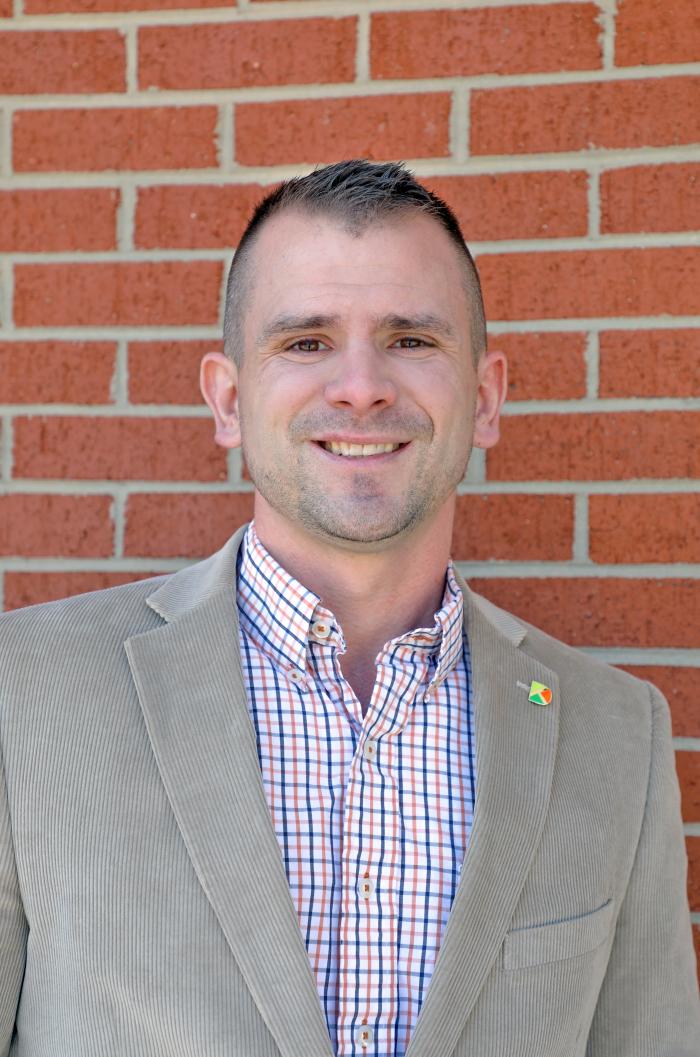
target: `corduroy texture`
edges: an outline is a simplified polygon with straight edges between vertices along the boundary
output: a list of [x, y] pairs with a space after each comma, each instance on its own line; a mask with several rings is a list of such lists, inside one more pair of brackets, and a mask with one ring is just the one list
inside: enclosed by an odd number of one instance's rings
[[[4, 616], [0, 620], [0, 725], [5, 778], [0, 885], [0, 1053], [21, 1057], [330, 1057], [330, 1044], [266, 802], [245, 698], [237, 641], [235, 585], [238, 534], [217, 556], [163, 581], [140, 583]], [[473, 833], [458, 891], [408, 1057], [516, 1057], [696, 1057], [700, 1025], [685, 891], [685, 861], [667, 707], [657, 690], [563, 646], [466, 591], [467, 624], [473, 668], [478, 780]], [[521, 686], [535, 679], [554, 690], [550, 707], [532, 705]], [[26, 968], [14, 1042], [10, 1040], [24, 963], [27, 926]]]

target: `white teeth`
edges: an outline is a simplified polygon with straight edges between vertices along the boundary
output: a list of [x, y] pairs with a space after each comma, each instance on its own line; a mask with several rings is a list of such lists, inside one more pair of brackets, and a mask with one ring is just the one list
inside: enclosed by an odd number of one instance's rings
[[399, 448], [401, 444], [370, 444], [364, 445], [352, 443], [330, 441], [332, 442], [321, 442], [323, 447], [327, 450], [336, 455], [356, 457], [361, 457], [392, 452]]

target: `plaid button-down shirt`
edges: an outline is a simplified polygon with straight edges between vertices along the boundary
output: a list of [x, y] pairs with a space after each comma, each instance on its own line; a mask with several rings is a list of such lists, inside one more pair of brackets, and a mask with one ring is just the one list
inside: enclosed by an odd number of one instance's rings
[[377, 658], [376, 681], [366, 715], [341, 670], [344, 642], [341, 628], [320, 600], [281, 568], [261, 544], [251, 524], [240, 552], [238, 574], [241, 652], [249, 709], [255, 728], [263, 782], [298, 917], [334, 1048], [341, 1057], [403, 1057], [429, 984], [446, 921], [452, 905], [471, 828], [475, 785], [475, 752], [469, 656], [463, 632], [463, 597], [450, 564], [442, 604], [432, 629], [418, 629], [387, 642]]

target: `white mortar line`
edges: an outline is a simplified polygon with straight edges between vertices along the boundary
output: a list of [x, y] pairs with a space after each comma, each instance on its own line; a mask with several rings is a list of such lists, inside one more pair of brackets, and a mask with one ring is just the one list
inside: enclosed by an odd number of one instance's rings
[[470, 103], [470, 93], [468, 89], [461, 90], [457, 89], [453, 91], [450, 116], [450, 150], [454, 161], [463, 164], [469, 156]]
[[133, 183], [125, 182], [118, 188], [119, 202], [117, 213], [117, 253], [122, 254], [130, 254], [134, 249], [134, 233], [136, 192]]
[[490, 562], [460, 561], [456, 563], [464, 577], [479, 577], [491, 579], [524, 578], [548, 579], [552, 578], [605, 580], [610, 578], [635, 580], [650, 579], [660, 582], [665, 580], [684, 579], [700, 580], [700, 564], [678, 563], [641, 563], [637, 565], [580, 563], [559, 561], [548, 561], [524, 562], [494, 560]]
[[615, 41], [617, 6], [617, 0], [597, 0], [601, 11], [599, 18], [602, 29], [603, 57], [603, 69], [610, 71], [615, 69]]
[[168, 105], [187, 106], [216, 105], [231, 100], [240, 103], [272, 103], [297, 100], [364, 97], [402, 94], [415, 95], [451, 92], [459, 88], [472, 88], [484, 91], [505, 88], [551, 87], [582, 84], [608, 84], [636, 81], [648, 82], [658, 80], [667, 83], [676, 79], [700, 74], [700, 63], [680, 64], [649, 67], [619, 67], [612, 71], [594, 70], [559, 71], [513, 75], [503, 74], [482, 74], [458, 77], [373, 80], [359, 86], [356, 81], [296, 83], [278, 85], [240, 86], [212, 89], [150, 89], [137, 92], [127, 97], [121, 92], [17, 95], [11, 98], [16, 109], [106, 109], [127, 106], [158, 107]]
[[579, 563], [589, 561], [589, 531], [588, 508], [588, 496], [584, 494], [576, 494], [574, 498], [574, 522], [572, 560]]
[[[558, 495], [567, 496], [584, 494], [595, 495], [653, 495], [700, 494], [700, 481], [662, 479], [650, 481], [571, 482], [567, 481], [511, 482], [468, 482], [466, 478], [456, 489], [459, 495]], [[114, 481], [104, 480], [44, 479], [15, 478], [0, 486], [0, 494], [10, 491], [23, 494], [73, 494], [77, 491], [87, 494], [112, 493]], [[130, 480], [127, 485], [131, 492], [163, 492], [230, 493], [230, 482], [192, 480], [194, 481]], [[252, 490], [252, 483], [242, 480], [236, 490]], [[626, 486], [621, 493], [621, 483]]]
[[[700, 411], [700, 397], [694, 398], [618, 398], [601, 400], [531, 401], [510, 402], [505, 405], [502, 413], [505, 417], [536, 416], [541, 420], [544, 415], [599, 414], [626, 414], [674, 411], [684, 413]], [[50, 417], [88, 416], [93, 418], [130, 416], [135, 417], [179, 417], [183, 418], [206, 417], [209, 411], [204, 404], [178, 404], [128, 403], [126, 396], [122, 395], [120, 404], [35, 403], [31, 404], [9, 404], [1, 405], [3, 412], [15, 415], [40, 415]], [[472, 473], [479, 476], [481, 457], [476, 449], [473, 458], [474, 466]], [[125, 395], [125, 383], [120, 372], [117, 382], [118, 392]], [[464, 480], [475, 481], [478, 477], [468, 475]]]
[[586, 396], [590, 399], [596, 399], [599, 395], [599, 332], [594, 330], [587, 333], [584, 355], [586, 370]]
[[[239, 0], [238, 8], [225, 8], [93, 13], [66, 13], [34, 15], [28, 20], [31, 28], [63, 29], [72, 28], [106, 28], [111, 25], [120, 25], [132, 23], [147, 25], [191, 25], [212, 23], [286, 21], [323, 16], [340, 17], [365, 11], [372, 12], [384, 11], [401, 13], [405, 11], [434, 10], [436, 0], [310, 0], [294, 5], [288, 2], [257, 4], [249, 4], [247, 0]], [[446, 10], [470, 10], [486, 8], [513, 7], [519, 0], [440, 0], [440, 8]], [[549, 6], [553, 0], [528, 0], [523, 6]], [[577, 3], [581, 0], [557, 0], [561, 3]]]
[[242, 484], [250, 485], [250, 482], [244, 482], [243, 475], [243, 463], [242, 452], [240, 448], [228, 450], [227, 457], [228, 481], [230, 485], [234, 485], [237, 491]]
[[5, 337], [5, 332], [13, 332], [13, 301], [14, 279], [13, 270], [10, 261], [3, 255], [0, 259], [0, 337]]
[[[676, 750], [683, 750], [700, 751], [700, 737], [673, 737], [673, 745]], [[698, 832], [700, 832], [700, 824], [698, 824]]]
[[653, 647], [620, 647], [612, 648], [590, 647], [583, 647], [583, 652], [607, 663], [619, 665], [626, 664], [636, 666], [646, 665], [695, 668], [700, 669], [700, 656], [697, 650], [673, 648]]
[[3, 415], [0, 419], [0, 480], [8, 484], [11, 480], [12, 476], [13, 438], [12, 420], [9, 415]]
[[600, 189], [599, 185], [600, 175], [599, 167], [595, 166], [591, 166], [588, 173], [587, 190], [588, 218], [588, 238], [591, 240], [599, 241], [601, 232], [600, 227]]
[[219, 108], [216, 136], [218, 161], [221, 170], [226, 173], [230, 173], [235, 169], [234, 156], [234, 113], [233, 106], [230, 102], [222, 104]]
[[[193, 340], [217, 340], [221, 338], [221, 327], [215, 324], [210, 326], [194, 325], [170, 326], [166, 325], [146, 326], [88, 326], [14, 327], [11, 334], [0, 332], [0, 340], [47, 340], [90, 341], [115, 340], [121, 337], [127, 337], [131, 340], [168, 340], [172, 341]], [[578, 319], [567, 318], [503, 321], [490, 321], [489, 332], [492, 336], [504, 334], [551, 333], [579, 333], [591, 330], [625, 332], [694, 329], [700, 327], [700, 316], [639, 316], [635, 317], [582, 318]]]
[[555, 401], [531, 401], [525, 400], [506, 403], [501, 414], [511, 416], [537, 414], [612, 413], [675, 411], [700, 411], [700, 397], [692, 398], [661, 397], [655, 398], [629, 397], [631, 398], [578, 399]]
[[[127, 340], [120, 340], [117, 344], [117, 349], [115, 359], [115, 367], [110, 389], [115, 414], [124, 415], [122, 414], [132, 411], [128, 404], [128, 382], [127, 353]], [[83, 414], [90, 414], [90, 406], [84, 405]], [[64, 405], [78, 407], [83, 405]]]
[[[475, 257], [498, 255], [565, 253], [583, 252], [593, 255], [605, 250], [651, 250], [698, 249], [697, 231], [656, 234], [618, 234], [602, 237], [593, 244], [587, 236], [539, 239], [506, 239], [495, 241], [470, 240], [469, 246]], [[44, 263], [48, 264], [135, 261], [140, 262], [178, 260], [220, 260], [231, 252], [230, 248], [211, 247], [202, 249], [176, 248], [163, 248], [113, 251], [12, 252], [5, 255], [15, 263]]]
[[700, 494], [700, 480], [696, 479], [660, 478], [656, 479], [633, 479], [601, 481], [536, 480], [516, 481], [486, 481], [482, 484], [470, 484], [466, 479], [458, 485], [457, 491], [461, 494], [488, 494], [577, 495], [581, 494], [594, 495], [645, 495]]
[[115, 489], [115, 493], [111, 504], [110, 511], [113, 521], [113, 539], [114, 557], [118, 559], [123, 558], [124, 552], [125, 514], [126, 495], [123, 489]]
[[[642, 165], [649, 166], [698, 163], [698, 146], [672, 147], [613, 149], [543, 154], [488, 156], [474, 155], [459, 163], [451, 158], [412, 159], [411, 168], [419, 178], [437, 176], [471, 176], [499, 174], [585, 171], [587, 166], [598, 163], [607, 171]], [[314, 164], [286, 165], [240, 167], [231, 175], [223, 174], [219, 168], [148, 170], [124, 170], [28, 172], [21, 171], [11, 176], [0, 176], [0, 190], [17, 187], [57, 189], [79, 185], [85, 187], [114, 186], [116, 180], [132, 180], [143, 186], [197, 184], [224, 186], [232, 184], [270, 183], [312, 171]]]
[[358, 84], [364, 85], [371, 80], [371, 41], [370, 18], [366, 10], [360, 9], [357, 20], [355, 78]]
[[466, 473], [460, 485], [460, 492], [463, 487], [475, 487], [479, 489], [483, 489], [486, 479], [486, 453], [484, 449], [473, 447], [470, 457]]
[[138, 72], [138, 55], [137, 30], [135, 26], [127, 26], [122, 28], [122, 32], [125, 40], [126, 58], [126, 97], [129, 98], [139, 93]]
[[[693, 823], [684, 823], [684, 831], [687, 836], [700, 836], [700, 823], [697, 822]], [[700, 742], [697, 747], [700, 748]], [[699, 739], [695, 739], [696, 741]]]
[[24, 0], [14, 0], [13, 5], [13, 18], [21, 18], [24, 14]]

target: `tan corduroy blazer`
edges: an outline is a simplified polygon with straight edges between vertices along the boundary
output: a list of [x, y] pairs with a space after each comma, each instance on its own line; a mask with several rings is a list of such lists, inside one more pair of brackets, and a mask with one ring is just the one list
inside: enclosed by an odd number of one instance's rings
[[[332, 1050], [267, 806], [243, 686], [238, 643], [235, 572], [240, 532], [214, 557], [171, 575], [9, 614], [0, 619], [0, 727], [4, 783], [0, 783], [0, 1053], [28, 1057], [330, 1057]], [[412, 1057], [699, 1057], [700, 1025], [685, 887], [686, 867], [667, 706], [657, 690], [586, 657], [490, 605], [465, 587], [467, 629], [473, 666], [478, 778], [474, 826], [458, 889], [427, 996], [408, 1050]], [[534, 678], [553, 689], [551, 706], [531, 704], [526, 689]]]

